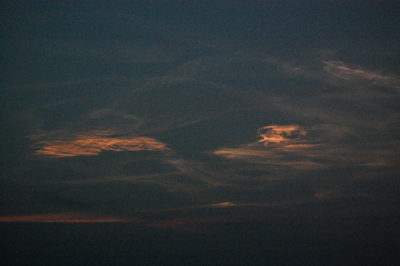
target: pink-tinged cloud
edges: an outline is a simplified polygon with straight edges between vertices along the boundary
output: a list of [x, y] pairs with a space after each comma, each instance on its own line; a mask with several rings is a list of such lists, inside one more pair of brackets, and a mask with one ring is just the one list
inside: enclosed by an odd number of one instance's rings
[[103, 151], [164, 151], [168, 149], [165, 144], [149, 137], [129, 137], [113, 138], [100, 136], [80, 135], [71, 140], [40, 141], [36, 144], [42, 147], [36, 151], [37, 154], [55, 157], [67, 157], [80, 156], [97, 155]]

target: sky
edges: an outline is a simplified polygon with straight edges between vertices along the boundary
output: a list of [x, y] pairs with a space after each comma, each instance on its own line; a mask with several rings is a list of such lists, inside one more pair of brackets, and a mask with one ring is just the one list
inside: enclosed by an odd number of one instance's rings
[[[73, 248], [75, 242], [92, 244], [94, 232], [103, 236], [98, 241], [105, 251], [110, 249], [109, 239], [123, 239], [100, 262], [107, 266], [113, 255], [122, 259], [117, 265], [127, 265], [139, 254], [146, 254], [137, 264], [162, 265], [160, 261], [197, 265], [264, 265], [268, 263], [283, 265], [349, 265], [382, 262], [395, 263], [400, 229], [395, 221], [399, 219], [400, 101], [400, 33], [399, 2], [392, 1], [123, 1], [119, 3], [64, 1], [49, 3], [42, 1], [2, 2], [1, 27], [0, 111], [1, 115], [0, 220], [9, 264], [20, 257], [23, 264], [40, 261], [56, 242], [65, 242], [69, 253], [66, 265], [90, 260], [92, 253], [102, 253], [94, 248], [84, 254]], [[131, 245], [137, 237], [154, 248]], [[59, 261], [56, 252], [51, 251], [50, 261]], [[131, 248], [136, 255], [128, 255], [122, 251]], [[37, 250], [33, 247], [38, 239], [43, 239]]]

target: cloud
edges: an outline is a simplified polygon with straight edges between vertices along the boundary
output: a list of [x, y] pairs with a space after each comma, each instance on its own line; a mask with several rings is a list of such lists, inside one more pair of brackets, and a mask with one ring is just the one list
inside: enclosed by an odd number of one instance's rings
[[[221, 148], [214, 151], [214, 154], [230, 159], [238, 159], [252, 162], [263, 163], [267, 163], [271, 165], [290, 166], [296, 168], [308, 168], [318, 165], [317, 163], [313, 162], [311, 156], [298, 156], [298, 154], [310, 149], [313, 145], [307, 143], [302, 139], [306, 136], [307, 132], [298, 125], [270, 125], [258, 129], [258, 135], [261, 139], [255, 142], [236, 148]], [[295, 158], [289, 158], [296, 154]]]
[[371, 85], [385, 86], [391, 88], [399, 90], [400, 88], [400, 81], [398, 77], [384, 75], [377, 72], [365, 70], [361, 68], [352, 68], [347, 65], [341, 61], [326, 61], [325, 64], [324, 70], [330, 74], [338, 78], [349, 81], [354, 81], [357, 79], [361, 81], [367, 81], [371, 83]]
[[104, 217], [104, 215], [98, 217], [94, 217], [86, 214], [69, 214], [61, 213], [59, 214], [42, 214], [32, 215], [10, 216], [6, 216], [0, 217], [0, 222], [16, 222], [39, 223], [102, 223], [119, 222], [123, 222], [134, 221], [129, 219], [114, 217]]
[[97, 136], [83, 135], [79, 135], [70, 140], [40, 141], [34, 145], [42, 147], [36, 150], [37, 154], [55, 157], [65, 157], [97, 155], [103, 151], [114, 151], [118, 152], [125, 151], [166, 151], [167, 149], [165, 144], [149, 137], [126, 137], [116, 138]]
[[212, 207], [221, 208], [227, 207], [231, 207], [236, 206], [236, 204], [231, 202], [223, 202], [219, 203], [211, 204], [208, 206]]
[[271, 125], [258, 129], [258, 136], [263, 138], [257, 142], [264, 143], [265, 146], [276, 143], [285, 143], [289, 144], [297, 141], [306, 135], [306, 132], [297, 125]]
[[339, 127], [336, 132], [332, 126], [323, 126], [311, 128], [307, 131], [297, 125], [271, 125], [258, 129], [258, 135], [261, 139], [255, 142], [241, 146], [237, 148], [220, 148], [214, 151], [213, 154], [232, 160], [241, 160], [253, 163], [268, 165], [269, 168], [289, 173], [291, 172], [288, 168], [305, 171], [336, 167], [357, 167], [361, 166], [370, 167], [380, 167], [393, 165], [391, 158], [394, 154], [393, 150], [379, 144], [361, 144], [340, 143], [341, 138], [348, 132]]

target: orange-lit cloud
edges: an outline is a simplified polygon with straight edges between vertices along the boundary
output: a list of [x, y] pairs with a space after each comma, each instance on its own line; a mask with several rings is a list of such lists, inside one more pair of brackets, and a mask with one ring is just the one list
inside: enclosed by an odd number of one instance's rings
[[266, 145], [274, 143], [291, 143], [298, 140], [306, 135], [306, 131], [302, 130], [298, 125], [283, 125], [285, 126], [277, 125], [271, 125], [259, 129], [258, 132], [258, 136], [262, 138], [262, 139], [257, 142], [263, 142], [265, 146]]
[[133, 221], [126, 219], [122, 218], [110, 217], [92, 217], [83, 215], [75, 214], [37, 214], [39, 215], [12, 216], [0, 217], [0, 222], [16, 222], [39, 223], [93, 223], [114, 222], [126, 222]]
[[79, 135], [73, 140], [42, 141], [37, 143], [43, 147], [35, 152], [38, 154], [56, 157], [69, 157], [87, 155], [97, 155], [102, 151], [163, 151], [168, 149], [165, 144], [149, 137], [136, 137], [112, 138], [100, 136]]
[[318, 167], [318, 164], [312, 160], [312, 150], [316, 145], [307, 143], [304, 139], [307, 134], [307, 132], [297, 125], [272, 125], [263, 127], [258, 130], [258, 135], [261, 139], [256, 142], [237, 148], [221, 148], [215, 151], [214, 154], [230, 159], [237, 159], [256, 163], [260, 163], [278, 166], [291, 167], [297, 169], [306, 169]]
[[268, 170], [281, 168], [282, 171], [288, 173], [288, 167], [298, 170], [309, 170], [329, 167], [346, 166], [352, 165], [354, 166], [379, 167], [391, 165], [390, 159], [393, 154], [390, 150], [386, 150], [378, 147], [367, 147], [366, 145], [348, 144], [340, 144], [339, 138], [330, 127], [331, 132], [323, 132], [316, 140], [309, 137], [306, 138], [307, 132], [296, 125], [286, 125], [284, 126], [272, 125], [258, 129], [258, 135], [261, 139], [255, 142], [235, 148], [221, 148], [214, 151], [213, 153], [228, 159], [242, 160], [247, 162], [268, 165]]

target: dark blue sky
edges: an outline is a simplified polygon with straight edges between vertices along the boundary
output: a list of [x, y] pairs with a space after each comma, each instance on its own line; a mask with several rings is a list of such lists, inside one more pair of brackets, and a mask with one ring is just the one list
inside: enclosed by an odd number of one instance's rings
[[396, 264], [397, 258], [399, 228], [395, 221], [399, 219], [400, 81], [400, 34], [399, 3], [395, 1], [220, 1], [127, 1], [114, 3], [18, 1], [12, 4], [2, 2], [1, 21], [1, 179], [0, 220], [6, 263], [39, 263], [48, 252], [47, 263], [81, 264], [93, 260], [100, 264], [130, 265], [135, 258], [143, 265], [182, 264], [213, 265], [357, 265]]

